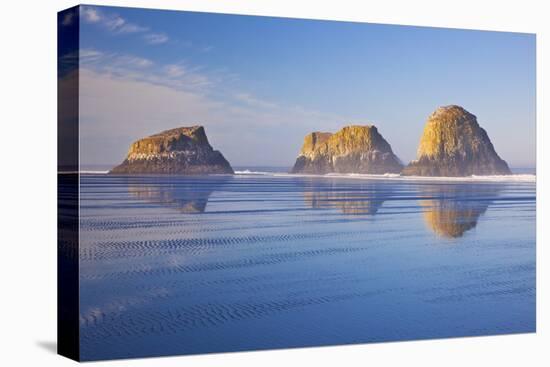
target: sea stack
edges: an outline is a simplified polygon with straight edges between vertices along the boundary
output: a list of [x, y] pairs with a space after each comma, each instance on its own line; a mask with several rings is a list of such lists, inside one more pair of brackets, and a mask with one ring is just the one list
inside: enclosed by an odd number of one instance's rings
[[118, 174], [182, 174], [186, 175], [211, 174], [234, 174], [233, 170], [229, 163], [219, 151], [214, 150], [208, 141], [204, 128], [200, 125], [190, 127], [182, 127], [169, 130], [138, 140], [131, 145], [126, 159], [119, 165], [112, 169], [109, 173]]
[[479, 126], [476, 116], [456, 105], [441, 107], [431, 114], [427, 120], [417, 153], [417, 160], [413, 161], [402, 170], [402, 175], [433, 176], [445, 176], [450, 177], [480, 175], [501, 175], [512, 174], [507, 163], [498, 156], [485, 130]]
[[325, 132], [313, 132], [306, 136], [301, 150], [290, 173], [324, 174], [331, 173], [350, 173], [373, 174], [399, 173], [403, 167], [400, 161], [393, 152], [389, 143], [384, 139], [375, 126], [371, 125], [364, 126], [348, 126], [333, 134]]

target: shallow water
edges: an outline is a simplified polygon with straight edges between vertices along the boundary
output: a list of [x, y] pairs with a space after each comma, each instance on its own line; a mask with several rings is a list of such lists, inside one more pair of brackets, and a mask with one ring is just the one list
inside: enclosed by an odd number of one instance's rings
[[81, 180], [80, 313], [82, 360], [87, 360], [388, 341], [530, 332], [535, 330], [535, 182], [444, 182], [254, 175], [197, 177], [82, 175]]

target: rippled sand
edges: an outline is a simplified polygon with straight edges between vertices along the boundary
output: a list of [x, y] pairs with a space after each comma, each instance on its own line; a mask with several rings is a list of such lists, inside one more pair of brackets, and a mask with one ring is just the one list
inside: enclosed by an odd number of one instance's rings
[[359, 179], [257, 175], [196, 177], [132, 177], [84, 174], [81, 178], [80, 318], [82, 359], [87, 360], [324, 345], [527, 332], [535, 331], [535, 182], [446, 182], [421, 180]]

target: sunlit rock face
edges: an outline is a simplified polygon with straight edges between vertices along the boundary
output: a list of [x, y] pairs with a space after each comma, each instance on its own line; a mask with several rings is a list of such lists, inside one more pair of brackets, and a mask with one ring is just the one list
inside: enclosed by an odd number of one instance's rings
[[219, 151], [214, 150], [208, 141], [204, 128], [199, 126], [182, 127], [165, 131], [139, 140], [132, 144], [125, 160], [118, 166], [112, 169], [109, 173], [122, 174], [188, 174], [192, 175], [201, 174], [232, 174], [233, 170], [230, 164]]
[[507, 163], [498, 156], [486, 131], [480, 127], [475, 116], [459, 106], [453, 105], [439, 108], [428, 117], [417, 153], [417, 160], [412, 162], [402, 170], [402, 175], [435, 176], [501, 175], [512, 174]]
[[353, 173], [372, 174], [399, 173], [402, 168], [400, 160], [395, 156], [389, 143], [384, 139], [375, 126], [370, 125], [366, 126], [348, 126], [333, 134], [325, 132], [312, 132], [305, 137], [303, 146], [290, 173], [326, 174], [331, 173]]

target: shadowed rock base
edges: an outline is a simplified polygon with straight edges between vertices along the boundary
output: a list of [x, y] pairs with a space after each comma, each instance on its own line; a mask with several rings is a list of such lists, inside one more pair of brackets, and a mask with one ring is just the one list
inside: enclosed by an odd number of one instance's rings
[[448, 158], [439, 160], [423, 157], [416, 161], [412, 162], [402, 170], [402, 175], [409, 176], [427, 176], [456, 177], [476, 175], [504, 175], [511, 174], [509, 167], [505, 161], [497, 157], [489, 162], [465, 158]]

